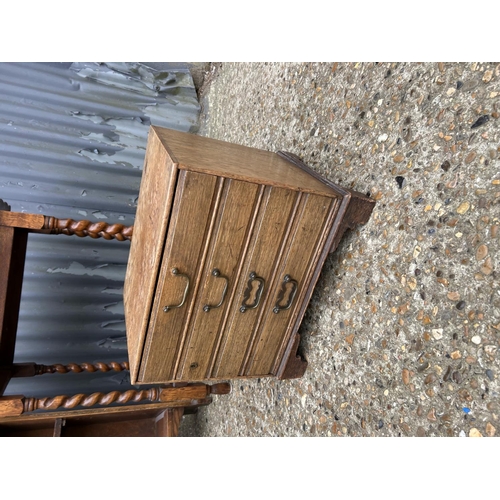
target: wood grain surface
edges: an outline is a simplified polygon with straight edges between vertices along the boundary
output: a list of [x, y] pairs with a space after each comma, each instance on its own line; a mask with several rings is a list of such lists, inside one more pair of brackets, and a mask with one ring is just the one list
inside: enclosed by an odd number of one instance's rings
[[[189, 321], [188, 315], [198, 286], [201, 261], [206, 241], [208, 236], [213, 199], [218, 197], [216, 190], [217, 177], [191, 172], [180, 172], [164, 254], [145, 347], [141, 365], [140, 382], [159, 383], [174, 380], [174, 369], [181, 346], [182, 335]], [[187, 286], [189, 286], [184, 306], [172, 307], [165, 313], [165, 307], [180, 305]], [[179, 275], [172, 274], [172, 269], [178, 269]]]
[[[258, 321], [265, 309], [279, 257], [279, 251], [282, 246], [283, 241], [298, 194], [286, 189], [266, 187], [264, 199], [259, 211], [259, 216], [253, 232], [249, 250], [244, 264], [242, 273], [225, 331], [221, 334], [221, 343], [212, 376], [218, 378], [238, 376], [246, 353], [252, 340]], [[243, 314], [240, 310], [251, 271], [264, 280], [264, 288], [258, 306], [252, 309], [246, 309]]]
[[[211, 363], [215, 343], [220, 334], [220, 330], [228, 307], [239, 277], [238, 273], [244, 247], [255, 206], [258, 189], [258, 185], [230, 179], [226, 179], [218, 217], [212, 243], [204, 270], [199, 294], [195, 301], [193, 320], [190, 326], [182, 358], [176, 378], [180, 380], [200, 380], [205, 379]], [[221, 307], [211, 308], [207, 313], [204, 309], [205, 305], [218, 304], [222, 298], [227, 279], [227, 287]], [[214, 269], [218, 269], [224, 278], [214, 277], [212, 273]]]
[[345, 229], [367, 220], [373, 207], [373, 201], [361, 194], [344, 189], [324, 179], [294, 155], [284, 153], [278, 154], [152, 126], [146, 160], [147, 165], [143, 180], [126, 281], [126, 314], [132, 379], [134, 383], [169, 383], [175, 381], [222, 380], [235, 377], [281, 376], [301, 376], [306, 365], [295, 355], [299, 340], [297, 332], [328, 252], [334, 249]]
[[4, 396], [0, 397], [0, 419], [3, 417], [14, 417], [18, 416], [22, 414], [24, 410], [23, 403], [23, 396]]
[[[143, 437], [177, 436], [180, 421], [177, 417], [187, 413], [195, 413], [199, 406], [210, 404], [213, 400], [209, 397], [197, 400], [178, 400], [170, 402], [145, 404], [130, 406], [97, 408], [93, 409], [59, 411], [27, 414], [15, 417], [0, 418], [0, 437], [50, 437], [54, 436], [69, 437]], [[166, 410], [170, 410], [176, 416], [177, 425], [170, 426], [170, 432], [165, 432], [165, 422], [161, 422]], [[175, 424], [174, 420], [167, 424]]]
[[23, 277], [28, 234], [27, 230], [12, 227], [0, 226], [0, 256], [2, 260], [2, 271], [0, 275], [0, 395], [3, 394], [12, 373], [11, 366], [13, 362], [19, 314]]
[[14, 212], [0, 210], [0, 226], [6, 226], [15, 227], [29, 229], [43, 229], [45, 221], [44, 215], [38, 214], [33, 214]]
[[159, 266], [164, 245], [165, 237], [177, 175], [177, 168], [156, 136], [156, 132], [152, 128], [149, 135], [134, 228], [134, 236], [131, 245], [124, 286], [124, 303], [128, 351], [131, 370], [131, 382], [135, 383], [137, 379], [140, 359], [142, 352], [154, 294]]
[[156, 437], [176, 437], [178, 434], [180, 424], [184, 411], [182, 407], [176, 408], [170, 408], [165, 410], [160, 416], [156, 418], [155, 424], [156, 428]]
[[275, 152], [270, 152], [195, 135], [157, 127], [153, 127], [165, 147], [169, 152], [171, 156], [175, 157], [181, 168], [253, 182], [333, 197], [339, 196], [334, 190], [324, 183], [305, 172], [300, 168], [279, 156]]
[[[318, 241], [325, 229], [324, 225], [332, 203], [332, 199], [315, 195], [304, 195], [294, 225], [289, 237], [287, 252], [279, 265], [277, 274], [272, 286], [271, 296], [272, 306], [267, 308], [257, 340], [250, 355], [244, 374], [253, 375], [270, 375], [277, 358], [278, 352], [286, 336], [292, 334], [289, 330], [289, 324], [294, 310], [299, 304], [298, 297], [307, 285], [305, 279], [317, 248]], [[283, 281], [286, 274], [298, 283], [297, 293], [289, 309], [274, 313], [273, 309], [276, 305], [283, 306], [287, 303], [287, 295], [283, 296], [282, 304], [278, 300], [283, 286]]]

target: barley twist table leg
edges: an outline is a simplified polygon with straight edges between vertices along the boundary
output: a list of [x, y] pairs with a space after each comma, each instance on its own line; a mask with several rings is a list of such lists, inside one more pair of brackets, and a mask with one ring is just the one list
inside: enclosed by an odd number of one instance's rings
[[101, 371], [106, 372], [113, 370], [119, 372], [125, 370], [129, 370], [129, 363], [125, 361], [120, 363], [116, 362], [105, 363], [99, 362], [93, 364], [89, 363], [80, 363], [82, 364], [70, 363], [65, 365], [61, 364], [45, 365], [36, 365], [35, 371], [35, 375], [39, 375], [49, 373], [67, 373], [69, 372], [80, 373], [84, 371], [91, 372]]
[[47, 216], [46, 215], [43, 230], [50, 230], [50, 234], [58, 234], [75, 235], [81, 237], [88, 236], [94, 238], [103, 238], [107, 240], [116, 239], [120, 241], [131, 240], [133, 232], [133, 226], [125, 226], [121, 224], [110, 224], [103, 222], [93, 222], [86, 220], [76, 221], [72, 219], [59, 219]]
[[159, 398], [160, 390], [157, 388], [138, 391], [134, 390], [129, 390], [124, 392], [114, 391], [107, 393], [94, 393], [89, 395], [81, 394], [77, 394], [73, 396], [57, 396], [50, 398], [24, 398], [23, 405], [24, 412], [29, 412], [37, 410], [55, 410], [59, 408], [71, 409], [78, 406], [91, 407], [97, 405], [108, 405], [114, 403], [125, 404], [131, 402], [139, 402], [144, 400], [148, 400], [155, 403]]

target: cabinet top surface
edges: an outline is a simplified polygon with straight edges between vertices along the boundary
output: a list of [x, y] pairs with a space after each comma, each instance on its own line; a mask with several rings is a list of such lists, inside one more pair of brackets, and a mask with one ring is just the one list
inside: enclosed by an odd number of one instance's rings
[[312, 175], [274, 153], [191, 134], [158, 127], [151, 127], [172, 160], [179, 168], [251, 182], [318, 194], [337, 198], [340, 194], [323, 182]]

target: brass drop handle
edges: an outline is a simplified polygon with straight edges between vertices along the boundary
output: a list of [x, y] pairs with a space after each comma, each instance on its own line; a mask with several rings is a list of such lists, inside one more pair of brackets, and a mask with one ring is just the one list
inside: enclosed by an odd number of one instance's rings
[[[295, 297], [297, 291], [298, 285], [297, 281], [293, 280], [287, 273], [284, 278], [282, 286], [277, 301], [272, 311], [277, 315], [280, 311], [287, 310], [290, 308]], [[283, 300], [285, 296], [288, 286], [287, 288], [288, 283], [292, 285], [292, 289], [289, 293], [288, 301], [284, 306], [280, 306], [280, 304]]]
[[179, 308], [183, 306], [185, 302], [188, 292], [190, 284], [190, 280], [188, 276], [185, 274], [179, 273], [178, 269], [174, 267], [171, 271], [174, 276], [179, 276], [185, 278], [186, 282], [186, 285], [182, 299], [180, 303], [176, 305], [168, 305], [163, 308], [163, 310], [165, 313], [174, 308]]
[[224, 288], [222, 292], [222, 296], [221, 299], [218, 304], [207, 304], [203, 306], [203, 311], [208, 313], [211, 309], [213, 309], [217, 308], [221, 306], [224, 300], [228, 287], [228, 278], [220, 274], [220, 273], [219, 269], [215, 268], [211, 273], [214, 277], [223, 279], [225, 281]]
[[[259, 304], [265, 284], [265, 280], [261, 277], [257, 276], [255, 272], [250, 272], [249, 278], [246, 291], [245, 291], [243, 300], [242, 304], [240, 308], [240, 312], [243, 313], [248, 309], [255, 309]], [[253, 284], [255, 281], [258, 282], [258, 287], [255, 293], [255, 298], [252, 304], [247, 303], [250, 297], [250, 295], [253, 289]]]

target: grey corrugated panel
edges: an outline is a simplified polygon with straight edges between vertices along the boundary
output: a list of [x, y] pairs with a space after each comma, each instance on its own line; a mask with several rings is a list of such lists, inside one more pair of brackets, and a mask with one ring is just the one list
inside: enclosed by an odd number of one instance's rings
[[[199, 106], [192, 80], [184, 63], [156, 63], [153, 69], [138, 63], [118, 63], [30, 64], [0, 63], [0, 197], [12, 205], [12, 210], [51, 215], [60, 218], [86, 219], [133, 226], [149, 124], [195, 133], [198, 125]], [[16, 349], [16, 362], [33, 361], [44, 364], [77, 362], [122, 361], [127, 359], [123, 302], [123, 284], [130, 246], [128, 242], [109, 241], [75, 237], [31, 234], [29, 239]], [[130, 388], [127, 374], [110, 372], [106, 374], [51, 375], [12, 380], [5, 393], [38, 397], [92, 391], [105, 392]]]

